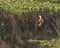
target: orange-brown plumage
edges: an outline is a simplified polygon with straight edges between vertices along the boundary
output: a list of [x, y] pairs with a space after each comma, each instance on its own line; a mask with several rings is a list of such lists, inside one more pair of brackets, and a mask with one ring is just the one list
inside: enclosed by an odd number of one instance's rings
[[38, 22], [38, 26], [41, 26], [44, 22], [44, 20], [41, 15], [40, 15], [37, 22]]

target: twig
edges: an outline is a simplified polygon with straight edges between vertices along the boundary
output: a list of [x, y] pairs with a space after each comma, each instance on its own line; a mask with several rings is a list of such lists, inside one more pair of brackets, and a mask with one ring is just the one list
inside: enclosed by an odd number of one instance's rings
[[51, 23], [58, 35], [60, 36], [60, 34], [58, 30], [53, 23]]

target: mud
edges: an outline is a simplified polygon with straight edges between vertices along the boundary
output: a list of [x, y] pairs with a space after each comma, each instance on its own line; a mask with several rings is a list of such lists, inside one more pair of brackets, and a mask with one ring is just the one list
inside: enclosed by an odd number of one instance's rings
[[[54, 17], [57, 17], [55, 16], [60, 14], [58, 14], [54, 15], [56, 14], [50, 14], [46, 11], [42, 12], [43, 11], [31, 11], [33, 12], [26, 13], [22, 13], [22, 15], [18, 16], [20, 15], [13, 14], [9, 12], [0, 12], [0, 42], [1, 42], [3, 43], [0, 43], [1, 45], [2, 46], [6, 46], [8, 43], [8, 46], [11, 46], [15, 48], [16, 47], [14, 46], [19, 47], [22, 45], [25, 46], [22, 44], [25, 44], [27, 40], [31, 38], [34, 39], [38, 39], [42, 40], [43, 39], [47, 39], [48, 40], [49, 39], [58, 38], [58, 34], [56, 32], [53, 28], [51, 24], [52, 21], [55, 25], [56, 27], [57, 25], [58, 20]], [[39, 15], [43, 15], [42, 16], [44, 20], [44, 24], [42, 24], [41, 28], [40, 26], [39, 28], [37, 23], [36, 25], [37, 19]], [[55, 21], [50, 20], [52, 19], [53, 17]], [[1, 47], [4, 48], [5, 48], [5, 47]], [[7, 46], [6, 48], [8, 48]], [[58, 22], [58, 24], [59, 24], [59, 23]]]

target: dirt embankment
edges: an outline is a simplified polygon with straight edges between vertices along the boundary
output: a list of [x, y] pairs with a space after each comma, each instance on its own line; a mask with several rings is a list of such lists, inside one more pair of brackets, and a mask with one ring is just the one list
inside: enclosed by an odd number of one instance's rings
[[[18, 15], [7, 12], [0, 12], [0, 37], [1, 41], [3, 41], [10, 45], [10, 46], [14, 46], [17, 45], [18, 46], [24, 44], [26, 40], [30, 38], [35, 39], [49, 39], [53, 38], [57, 36], [58, 36], [54, 30], [54, 28], [53, 30], [49, 22], [49, 21], [52, 22], [50, 21], [52, 17], [52, 15], [54, 19], [55, 16], [48, 13], [47, 11], [41, 12], [43, 11], [32, 11], [34, 12], [24, 13], [20, 16], [18, 16]], [[44, 24], [40, 27], [41, 29], [42, 30], [37, 29], [39, 28], [34, 26], [38, 26], [36, 25], [37, 19], [39, 15], [43, 15], [42, 16], [44, 20]], [[57, 22], [53, 22], [55, 23]], [[47, 29], [48, 27], [48, 31]], [[57, 24], [55, 24], [55, 25], [56, 25]], [[53, 34], [53, 37], [52, 36]]]

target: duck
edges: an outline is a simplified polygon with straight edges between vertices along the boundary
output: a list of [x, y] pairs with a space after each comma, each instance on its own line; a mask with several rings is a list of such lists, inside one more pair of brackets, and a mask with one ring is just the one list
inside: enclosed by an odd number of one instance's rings
[[38, 26], [41, 26], [44, 22], [44, 20], [40, 14], [37, 21], [38, 22]]

